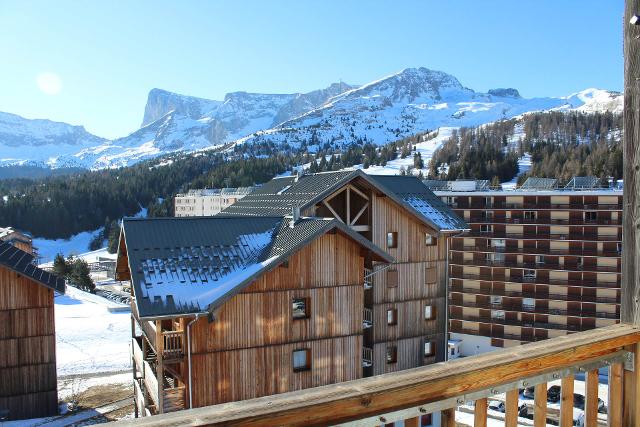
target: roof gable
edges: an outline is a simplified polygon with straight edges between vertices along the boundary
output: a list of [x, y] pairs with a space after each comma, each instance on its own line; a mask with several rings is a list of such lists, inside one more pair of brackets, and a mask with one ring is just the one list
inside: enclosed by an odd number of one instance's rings
[[392, 198], [396, 202], [438, 232], [457, 231], [468, 229], [468, 225], [447, 206], [425, 185], [418, 178], [410, 176], [388, 176], [368, 175], [360, 170], [352, 170], [305, 175], [299, 178], [291, 177], [273, 179], [262, 187], [225, 209], [221, 214], [243, 216], [284, 215], [291, 214], [293, 208], [305, 208], [313, 205], [353, 180], [362, 179], [377, 190]]

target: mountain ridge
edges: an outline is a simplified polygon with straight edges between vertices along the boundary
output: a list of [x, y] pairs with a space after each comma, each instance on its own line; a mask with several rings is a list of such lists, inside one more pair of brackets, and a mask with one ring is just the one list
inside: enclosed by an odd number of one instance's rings
[[[180, 94], [157, 88], [150, 90], [145, 107], [141, 128], [121, 138], [108, 140], [92, 135], [82, 128], [75, 139], [68, 139], [73, 127], [69, 124], [66, 132], [53, 133], [59, 138], [30, 138], [29, 128], [34, 135], [42, 135], [37, 126], [25, 119], [4, 123], [0, 112], [0, 165], [15, 165], [26, 164], [52, 168], [79, 167], [89, 169], [113, 168], [130, 165], [142, 160], [175, 152], [188, 152], [225, 147], [230, 144], [263, 143], [305, 145], [312, 151], [324, 144], [345, 145], [370, 142], [378, 145], [422, 131], [444, 127], [474, 126], [535, 111], [622, 111], [622, 97], [620, 93], [591, 88], [564, 97], [522, 98], [516, 88], [492, 89], [485, 93], [465, 87], [454, 75], [422, 67], [406, 69], [360, 86], [339, 82], [311, 92], [287, 94], [264, 94], [239, 91], [227, 93], [222, 101]], [[16, 150], [15, 138], [24, 143]], [[38, 141], [50, 141], [39, 146]]]

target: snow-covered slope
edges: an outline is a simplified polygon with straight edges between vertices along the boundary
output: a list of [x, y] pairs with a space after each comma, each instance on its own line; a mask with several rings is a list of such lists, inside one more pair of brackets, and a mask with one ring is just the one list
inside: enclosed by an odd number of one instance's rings
[[43, 166], [56, 164], [59, 157], [76, 153], [85, 148], [103, 144], [106, 140], [91, 134], [81, 126], [74, 126], [66, 123], [37, 119], [27, 119], [17, 115], [0, 112], [0, 166], [7, 165], [30, 165]]
[[155, 89], [150, 91], [143, 118], [143, 127], [123, 138], [107, 141], [89, 134], [80, 127], [45, 121], [31, 121], [0, 112], [0, 165], [15, 164], [30, 164], [54, 167], [80, 167], [96, 169], [130, 165], [142, 160], [178, 151], [192, 151], [218, 148], [230, 143], [252, 143], [270, 140], [276, 143], [303, 144], [350, 144], [364, 141], [381, 144], [420, 132], [445, 127], [474, 126], [535, 111], [555, 110], [592, 112], [601, 111], [622, 112], [622, 97], [620, 93], [591, 89], [564, 97], [523, 99], [515, 88], [499, 88], [483, 93], [464, 87], [453, 75], [424, 68], [408, 68], [398, 73], [358, 87], [337, 83], [326, 88], [306, 93], [284, 94], [230, 93], [221, 101], [193, 97]]

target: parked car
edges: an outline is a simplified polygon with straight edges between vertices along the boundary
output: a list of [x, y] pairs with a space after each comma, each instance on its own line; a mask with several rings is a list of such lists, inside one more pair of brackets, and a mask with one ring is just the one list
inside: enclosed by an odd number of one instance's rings
[[535, 387], [533, 386], [529, 386], [531, 387], [526, 387], [522, 392], [522, 396], [525, 398], [534, 399], [535, 395]]
[[556, 385], [549, 387], [547, 391], [547, 401], [553, 403], [558, 403], [561, 399], [561, 387], [557, 385]]
[[496, 400], [492, 400], [488, 402], [488, 407], [489, 409], [503, 413], [507, 412], [506, 411], [505, 406], [505, 402]]

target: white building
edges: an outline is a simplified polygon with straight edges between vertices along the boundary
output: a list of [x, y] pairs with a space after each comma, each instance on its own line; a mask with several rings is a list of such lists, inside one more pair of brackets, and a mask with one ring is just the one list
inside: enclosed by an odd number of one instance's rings
[[238, 188], [208, 189], [200, 189], [190, 190], [185, 194], [177, 194], [174, 201], [174, 209], [175, 217], [208, 216], [215, 215], [245, 196], [252, 191], [255, 187], [240, 187]]

